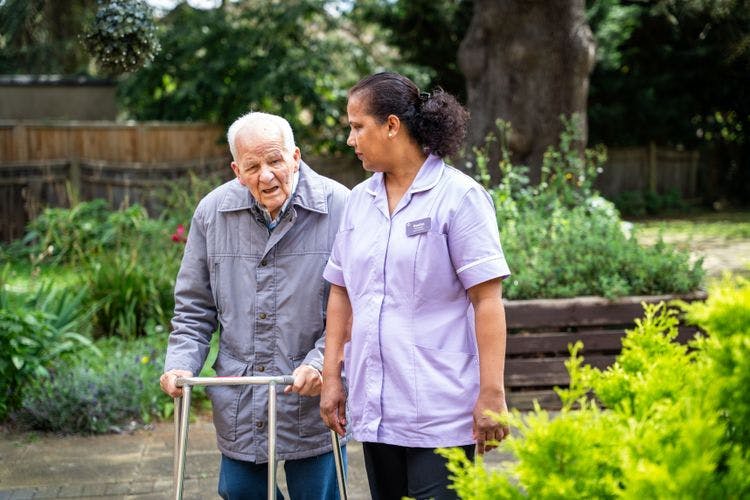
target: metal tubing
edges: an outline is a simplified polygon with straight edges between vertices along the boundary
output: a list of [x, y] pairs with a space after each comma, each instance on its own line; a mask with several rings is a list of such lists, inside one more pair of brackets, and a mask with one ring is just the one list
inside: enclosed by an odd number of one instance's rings
[[268, 500], [274, 500], [276, 491], [276, 385], [293, 385], [294, 377], [290, 375], [282, 376], [255, 376], [233, 377], [180, 377], [176, 379], [175, 386], [183, 388], [183, 398], [174, 398], [175, 444], [175, 456], [173, 470], [174, 491], [176, 500], [182, 500], [185, 465], [187, 449], [191, 388], [194, 386], [269, 385], [268, 420], [268, 441], [269, 445], [268, 456], [269, 460], [268, 473]]
[[276, 460], [276, 381], [271, 381], [268, 387], [268, 473], [267, 496], [268, 500], [274, 500], [276, 497], [276, 471], [277, 467]]
[[191, 391], [192, 387], [186, 384], [183, 388], [182, 404], [180, 415], [180, 436], [177, 472], [177, 486], [175, 489], [175, 496], [176, 500], [182, 500], [185, 466], [187, 447], [187, 440], [189, 425], [189, 413], [191, 398]]
[[184, 385], [199, 386], [239, 385], [266, 385], [272, 382], [282, 385], [290, 385], [294, 383], [294, 376], [244, 376], [242, 377], [177, 377], [176, 386], [180, 387]]
[[173, 402], [174, 406], [173, 408], [174, 426], [175, 431], [174, 434], [173, 470], [173, 491], [177, 491], [178, 477], [178, 460], [180, 448], [179, 444], [180, 442], [180, 421], [182, 397], [176, 397]]
[[332, 448], [335, 463], [337, 479], [339, 491], [339, 496], [340, 500], [346, 500], [348, 498], [344, 474], [343, 461], [339, 438], [338, 434], [331, 429], [330, 434], [331, 434]]

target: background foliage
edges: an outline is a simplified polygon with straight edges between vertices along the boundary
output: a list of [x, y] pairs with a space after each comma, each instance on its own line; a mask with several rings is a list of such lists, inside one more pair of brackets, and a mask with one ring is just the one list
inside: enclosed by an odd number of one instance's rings
[[345, 147], [344, 117], [346, 89], [376, 66], [376, 59], [391, 61], [390, 56], [365, 41], [370, 38], [368, 30], [355, 27], [345, 18], [329, 8], [331, 3], [321, 0], [295, 0], [283, 2], [256, 1], [236, 3], [226, 2], [216, 9], [196, 10], [183, 2], [161, 19], [161, 51], [152, 63], [123, 81], [120, 87], [120, 99], [130, 116], [137, 119], [200, 120], [227, 124], [249, 110], [262, 110], [284, 116], [290, 121], [300, 143], [306, 146], [306, 151], [330, 151]]
[[[610, 297], [672, 293], [685, 293], [696, 289], [701, 285], [704, 274], [701, 261], [691, 262], [688, 254], [660, 241], [650, 248], [640, 245], [634, 234], [626, 229], [615, 206], [593, 190], [594, 181], [606, 157], [603, 149], [580, 150], [580, 124], [574, 116], [569, 120], [557, 146], [549, 148], [544, 157], [541, 182], [530, 186], [526, 167], [511, 164], [506, 146], [510, 128], [507, 123], [498, 122], [498, 138], [489, 137], [488, 142], [499, 140], [503, 155], [498, 167], [503, 175], [498, 186], [485, 185], [494, 199], [503, 247], [513, 274], [504, 284], [504, 296], [513, 299], [568, 297], [583, 295], [596, 295]], [[477, 164], [471, 166], [482, 183], [490, 180], [488, 158], [483, 150], [476, 150], [475, 155]]]

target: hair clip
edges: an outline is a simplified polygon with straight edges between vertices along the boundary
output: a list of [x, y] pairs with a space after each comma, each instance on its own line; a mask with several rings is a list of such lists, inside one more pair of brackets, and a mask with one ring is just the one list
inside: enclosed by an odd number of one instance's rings
[[429, 100], [431, 98], [431, 94], [428, 92], [420, 92], [419, 95], [420, 100], [424, 102], [425, 101]]

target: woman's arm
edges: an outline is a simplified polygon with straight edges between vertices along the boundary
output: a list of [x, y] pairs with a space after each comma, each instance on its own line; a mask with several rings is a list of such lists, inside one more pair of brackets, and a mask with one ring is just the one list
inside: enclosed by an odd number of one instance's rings
[[341, 376], [343, 357], [344, 345], [349, 339], [352, 311], [351, 305], [346, 288], [331, 283], [327, 309], [326, 332], [326, 339], [323, 363], [323, 383], [321, 395], [320, 410], [322, 419], [329, 428], [344, 436], [346, 423], [346, 395]]
[[480, 369], [480, 392], [473, 411], [474, 421], [473, 433], [477, 444], [477, 451], [481, 454], [496, 447], [487, 441], [502, 441], [509, 433], [509, 428], [487, 414], [486, 412], [507, 413], [504, 385], [504, 368], [506, 341], [506, 326], [504, 308], [502, 301], [502, 283], [500, 279], [493, 279], [468, 288], [468, 294], [475, 311], [476, 332]]

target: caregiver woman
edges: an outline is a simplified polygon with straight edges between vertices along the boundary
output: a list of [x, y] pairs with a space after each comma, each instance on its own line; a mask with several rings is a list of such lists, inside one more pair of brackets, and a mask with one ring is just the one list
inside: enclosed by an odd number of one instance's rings
[[[439, 89], [431, 94], [420, 92], [412, 81], [396, 73], [380, 73], [362, 79], [349, 92], [347, 111], [351, 129], [347, 142], [372, 176], [352, 190], [324, 276], [332, 285], [327, 308], [327, 331], [320, 412], [326, 424], [342, 436], [348, 424], [355, 439], [362, 442], [371, 495], [374, 499], [427, 498], [453, 498], [444, 459], [433, 452], [438, 447], [462, 447], [469, 457], [490, 449], [510, 432], [486, 412], [507, 413], [504, 390], [505, 323], [501, 281], [510, 274], [501, 248], [492, 200], [483, 188], [471, 178], [443, 162], [443, 158], [455, 153], [463, 142], [468, 114], [455, 98]], [[342, 381], [343, 366], [348, 382], [349, 403]]]

